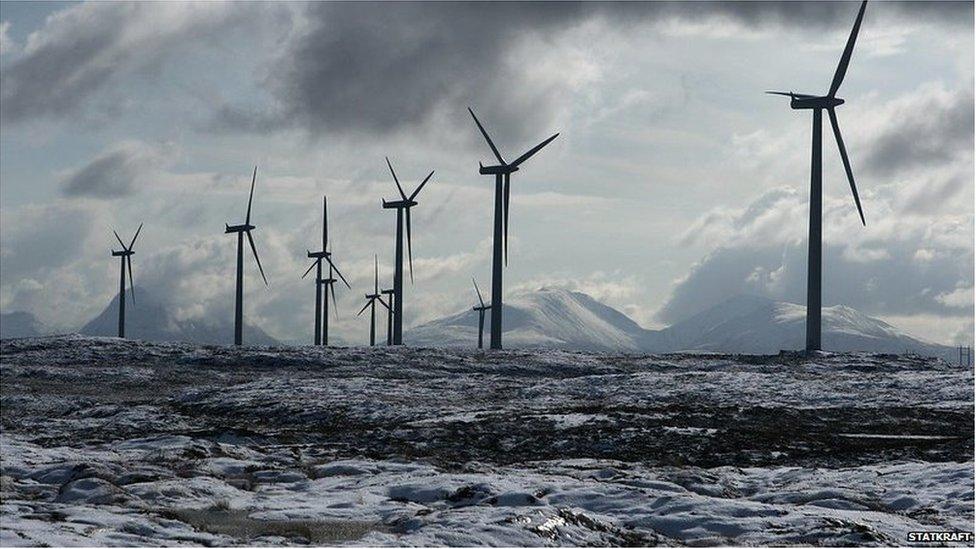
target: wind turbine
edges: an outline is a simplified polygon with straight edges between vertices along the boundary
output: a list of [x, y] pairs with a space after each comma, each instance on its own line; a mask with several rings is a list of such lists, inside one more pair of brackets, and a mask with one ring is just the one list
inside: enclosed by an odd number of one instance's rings
[[472, 310], [477, 311], [479, 316], [478, 339], [478, 348], [483, 349], [483, 332], [485, 316], [485, 312], [491, 308], [491, 305], [486, 305], [474, 278], [472, 278], [472, 281], [476, 290], [480, 305], [473, 307]]
[[244, 253], [243, 241], [245, 233], [264, 282], [269, 286], [259, 259], [251, 232], [255, 227], [250, 222], [257, 167], [255, 166], [253, 174], [245, 220], [244, 224], [232, 226], [225, 224], [225, 234], [232, 233], [237, 233], [236, 291], [235, 308], [235, 345], [243, 345], [243, 295], [244, 273], [243, 263]]
[[863, 0], [827, 94], [823, 96], [798, 94], [791, 92], [771, 91], [766, 93], [790, 97], [790, 105], [793, 110], [813, 110], [812, 155], [810, 195], [806, 331], [806, 351], [821, 350], [821, 325], [822, 219], [822, 111], [827, 111], [856, 206], [863, 226], [865, 221], [851, 166], [838, 124], [835, 108], [845, 102], [836, 94], [846, 74], [868, 0]]
[[384, 209], [396, 209], [397, 215], [394, 278], [394, 302], [389, 305], [393, 307], [393, 330], [392, 345], [402, 345], [403, 277], [403, 228], [404, 216], [406, 223], [406, 234], [411, 282], [413, 281], [410, 209], [418, 203], [414, 200], [435, 172], [430, 172], [409, 197], [405, 193], [397, 177], [388, 156], [386, 160], [397, 187], [402, 200], [388, 201], [384, 199], [382, 205]]
[[116, 231], [112, 230], [115, 236], [122, 247], [121, 251], [112, 250], [112, 257], [120, 257], [120, 278], [119, 301], [118, 330], [118, 338], [125, 338], [125, 283], [127, 269], [130, 285], [130, 290], [133, 303], [135, 305], [134, 286], [131, 257], [134, 253], [133, 248], [135, 242], [142, 228], [143, 224], [141, 223], [129, 245], [126, 246]]
[[387, 345], [389, 346], [393, 344], [393, 307], [394, 301], [393, 296], [395, 292], [393, 288], [381, 290], [381, 294], [387, 297], [388, 302], [387, 307]]
[[[331, 249], [329, 245], [328, 236], [327, 197], [323, 195], [323, 219], [322, 250], [315, 252], [307, 251], [307, 256], [315, 260], [302, 276], [303, 280], [315, 267], [316, 271], [315, 286], [316, 292], [314, 332], [314, 345], [328, 345], [328, 296], [331, 289], [333, 299], [336, 303], [334, 288], [336, 280], [333, 276], [338, 275], [350, 290], [351, 287], [331, 259]], [[322, 279], [323, 269], [322, 260], [324, 259], [329, 265], [329, 278]], [[325, 288], [323, 297], [323, 285]]]
[[385, 307], [390, 308], [390, 306], [383, 301], [382, 296], [379, 291], [378, 282], [378, 267], [377, 258], [374, 254], [374, 293], [365, 295], [367, 302], [357, 315], [360, 316], [368, 308], [370, 308], [370, 346], [375, 346], [376, 320], [375, 305], [377, 301]]
[[503, 250], [504, 245], [504, 262], [507, 266], [507, 253], [510, 188], [510, 175], [519, 169], [519, 165], [532, 156], [560, 135], [555, 134], [534, 147], [511, 163], [506, 162], [471, 108], [467, 108], [499, 163], [493, 166], [484, 166], [479, 161], [479, 174], [495, 175], [495, 196], [494, 219], [492, 277], [490, 349], [502, 349], [502, 284]]

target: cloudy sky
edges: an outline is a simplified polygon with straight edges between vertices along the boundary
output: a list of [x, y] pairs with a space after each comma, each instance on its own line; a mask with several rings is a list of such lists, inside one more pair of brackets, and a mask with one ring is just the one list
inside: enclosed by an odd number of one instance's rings
[[[246, 317], [287, 341], [310, 338], [313, 284], [300, 278], [319, 233], [321, 195], [328, 194], [335, 256], [354, 288], [340, 291], [339, 336], [355, 344], [366, 336], [366, 319], [354, 317], [372, 280], [372, 254], [378, 254], [383, 278], [392, 274], [394, 214], [379, 205], [397, 194], [382, 157], [388, 154], [408, 188], [436, 169], [414, 212], [415, 286], [407, 286], [405, 320], [410, 326], [472, 305], [471, 277], [488, 287], [493, 179], [478, 174], [477, 165], [492, 158], [465, 109], [472, 105], [505, 155], [512, 158], [558, 130], [560, 137], [514, 175], [508, 293], [547, 285], [577, 289], [625, 312], [647, 328], [666, 326], [739, 292], [804, 303], [811, 120], [808, 111], [791, 111], [785, 98], [763, 95], [764, 89], [825, 93], [856, 13], [857, 4], [788, 2], [603, 4], [361, 3], [1, 3], [0, 17], [0, 309], [30, 311], [53, 328], [74, 329], [102, 310], [117, 290], [117, 262], [110, 257], [114, 227], [127, 238], [145, 220], [135, 259], [136, 284], [166, 301], [179, 318], [231, 319], [235, 239], [223, 233], [223, 224], [242, 222], [251, 168], [259, 165], [254, 234], [271, 286], [265, 289], [248, 257]], [[871, 2], [842, 92], [840, 121], [861, 194], [868, 226], [861, 228], [830, 129], [824, 131], [825, 305], [843, 303], [939, 343], [970, 341], [973, 328], [974, 98], [972, 2]]]

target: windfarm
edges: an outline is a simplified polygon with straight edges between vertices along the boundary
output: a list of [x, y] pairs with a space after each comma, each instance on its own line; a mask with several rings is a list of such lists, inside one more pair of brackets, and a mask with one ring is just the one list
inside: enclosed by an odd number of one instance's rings
[[976, 518], [976, 372], [972, 361], [976, 324], [976, 164], [976, 4], [956, 1], [628, 2], [80, 2], [2, 2], [0, 29], [0, 547], [973, 547]]

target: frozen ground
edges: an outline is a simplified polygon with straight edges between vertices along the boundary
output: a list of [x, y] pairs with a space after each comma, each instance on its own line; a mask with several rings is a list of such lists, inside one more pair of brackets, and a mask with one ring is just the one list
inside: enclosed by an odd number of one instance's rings
[[0, 346], [2, 429], [0, 436], [0, 545], [282, 544], [457, 545], [905, 544], [907, 531], [973, 530], [973, 373], [945, 363], [919, 358], [853, 354], [789, 355], [766, 357], [696, 356], [643, 356], [532, 351], [483, 354], [475, 351], [406, 349], [233, 348], [127, 342], [106, 338], [61, 337], [4, 341]]

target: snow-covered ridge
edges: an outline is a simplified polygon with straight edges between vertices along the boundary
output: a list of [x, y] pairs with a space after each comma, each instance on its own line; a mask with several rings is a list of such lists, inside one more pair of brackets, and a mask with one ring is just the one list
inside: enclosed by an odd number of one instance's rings
[[[761, 354], [776, 353], [781, 350], [802, 349], [805, 341], [805, 306], [746, 295], [736, 296], [662, 330], [645, 330], [621, 312], [600, 303], [583, 293], [553, 288], [543, 288], [535, 291], [516, 294], [505, 303], [504, 330], [505, 344], [510, 347], [624, 351], [653, 353], [691, 351]], [[863, 314], [850, 307], [839, 305], [824, 308], [822, 312], [824, 349], [835, 351], [853, 351], [899, 353], [911, 352], [950, 359], [955, 356], [955, 349], [916, 338], [882, 321]], [[442, 346], [471, 346], [477, 342], [477, 314], [472, 311], [463, 311], [454, 315], [427, 323], [409, 331], [406, 340], [411, 343]], [[490, 316], [488, 312], [485, 333], [487, 339]]]

